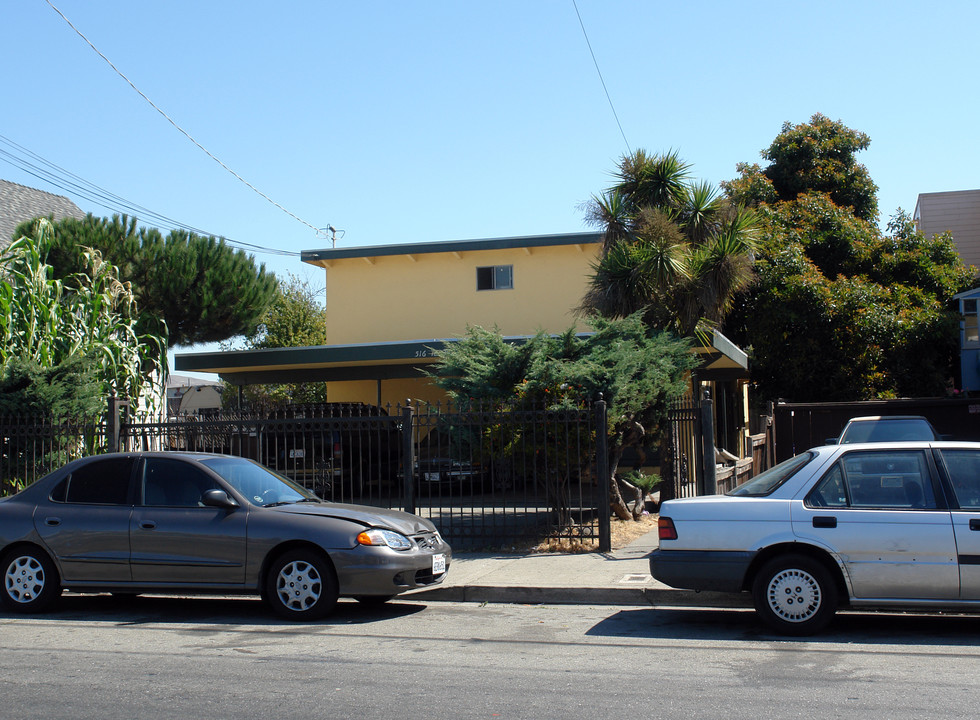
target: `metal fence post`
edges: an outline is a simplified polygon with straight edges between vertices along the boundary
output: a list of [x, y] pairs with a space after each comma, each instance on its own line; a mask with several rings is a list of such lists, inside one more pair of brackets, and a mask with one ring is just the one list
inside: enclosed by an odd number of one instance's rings
[[403, 488], [403, 511], [413, 514], [416, 512], [415, 501], [415, 465], [413, 436], [414, 432], [414, 411], [409, 399], [402, 411], [402, 440], [403, 446], [402, 463], [404, 483]]
[[699, 495], [711, 495], [716, 494], [717, 490], [715, 448], [713, 428], [713, 419], [712, 402], [709, 391], [705, 388], [700, 411], [700, 433], [702, 437], [702, 484]]
[[598, 512], [599, 552], [609, 552], [611, 548], [611, 504], [610, 492], [611, 472], [609, 467], [607, 425], [608, 420], [606, 403], [600, 399], [595, 404], [596, 460], [599, 489], [597, 496], [599, 504]]

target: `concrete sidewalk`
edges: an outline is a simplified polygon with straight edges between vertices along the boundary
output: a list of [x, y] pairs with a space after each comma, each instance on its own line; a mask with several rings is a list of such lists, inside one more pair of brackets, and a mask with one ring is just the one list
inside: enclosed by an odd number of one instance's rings
[[699, 592], [673, 589], [650, 577], [648, 554], [658, 546], [658, 537], [655, 529], [623, 548], [607, 553], [550, 553], [519, 555], [483, 553], [455, 553], [446, 581], [438, 588], [416, 591], [403, 595], [404, 599], [443, 601], [543, 604], [591, 604], [738, 607], [751, 607], [749, 594]]

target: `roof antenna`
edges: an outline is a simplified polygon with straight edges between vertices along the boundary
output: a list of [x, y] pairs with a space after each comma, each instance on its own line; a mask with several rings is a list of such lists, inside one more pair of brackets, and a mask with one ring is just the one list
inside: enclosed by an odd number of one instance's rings
[[326, 239], [328, 231], [330, 233], [330, 237], [333, 249], [336, 249], [336, 243], [339, 232], [342, 239], [346, 231], [344, 230], [337, 230], [331, 225], [329, 225], [324, 228], [317, 229], [316, 233], [318, 238]]

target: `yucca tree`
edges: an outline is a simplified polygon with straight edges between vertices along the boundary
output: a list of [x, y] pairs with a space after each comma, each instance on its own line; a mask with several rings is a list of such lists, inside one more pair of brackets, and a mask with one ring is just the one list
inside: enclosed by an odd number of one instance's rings
[[594, 196], [586, 208], [587, 223], [604, 230], [603, 254], [593, 266], [593, 275], [579, 311], [616, 318], [642, 311], [649, 325], [687, 336], [695, 335], [722, 321], [736, 293], [750, 285], [758, 223], [754, 212], [732, 206], [709, 182], [690, 182], [689, 167], [673, 152], [655, 157], [641, 149], [620, 159], [615, 185], [599, 196]]

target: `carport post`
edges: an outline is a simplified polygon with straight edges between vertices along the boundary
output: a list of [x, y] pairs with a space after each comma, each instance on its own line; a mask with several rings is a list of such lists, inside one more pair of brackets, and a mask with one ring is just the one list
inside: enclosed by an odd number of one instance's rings
[[122, 408], [128, 408], [129, 402], [121, 399], [115, 396], [109, 396], [106, 421], [106, 439], [108, 446], [108, 452], [119, 452], [121, 448], [121, 418]]
[[709, 391], [705, 387], [700, 409], [700, 430], [702, 450], [702, 486], [699, 490], [699, 495], [712, 495], [717, 493], [715, 448], [713, 428], [713, 406]]
[[607, 425], [608, 420], [606, 403], [601, 399], [594, 404], [596, 441], [595, 445], [599, 504], [598, 512], [599, 552], [609, 552], [611, 548], [611, 517], [610, 492], [611, 472], [609, 467]]
[[402, 463], [404, 483], [403, 488], [403, 511], [413, 514], [416, 512], [415, 501], [415, 468], [413, 435], [414, 427], [414, 414], [410, 398], [402, 410], [402, 440], [403, 444]]

